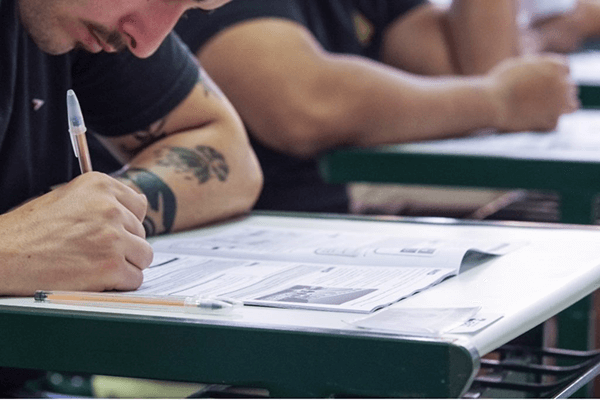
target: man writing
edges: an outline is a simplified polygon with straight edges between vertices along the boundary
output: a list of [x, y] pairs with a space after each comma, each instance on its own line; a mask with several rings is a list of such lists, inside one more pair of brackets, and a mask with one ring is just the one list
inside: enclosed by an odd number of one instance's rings
[[[185, 229], [248, 211], [253, 205], [261, 186], [261, 173], [237, 114], [202, 70], [195, 64], [177, 38], [169, 34], [179, 17], [191, 8], [214, 9], [227, 0], [0, 0], [0, 170], [0, 259], [0, 295], [31, 295], [37, 289], [94, 290], [129, 290], [137, 288], [142, 282], [142, 271], [152, 260], [152, 251], [145, 239], [146, 231], [151, 234]], [[80, 101], [87, 126], [103, 137], [103, 141], [126, 166], [115, 178], [95, 172], [76, 177], [76, 163], [68, 134], [66, 96], [67, 89], [74, 89]]]
[[[248, 211], [256, 200], [262, 184], [262, 176], [239, 117], [208, 77], [195, 63], [178, 39], [169, 33], [181, 15], [191, 8], [214, 9], [228, 0], [0, 0], [0, 260], [0, 295], [31, 295], [38, 289], [93, 290], [133, 290], [142, 283], [142, 271], [152, 261], [152, 249], [145, 239], [146, 235], [186, 229]], [[114, 178], [95, 171], [76, 177], [78, 170], [68, 134], [66, 95], [68, 89], [74, 89], [79, 98], [87, 126], [104, 137], [103, 141], [126, 166]], [[35, 372], [1, 369], [0, 374], [0, 394], [18, 386]]]

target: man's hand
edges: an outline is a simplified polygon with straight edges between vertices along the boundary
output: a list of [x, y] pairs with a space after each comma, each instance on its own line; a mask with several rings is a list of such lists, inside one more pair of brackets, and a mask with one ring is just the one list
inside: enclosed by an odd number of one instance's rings
[[0, 295], [32, 295], [35, 290], [85, 290], [89, 291], [118, 290], [133, 290], [140, 286], [143, 279], [142, 270], [150, 264], [153, 256], [152, 249], [146, 240], [142, 222], [146, 213], [147, 202], [145, 197], [107, 175], [91, 172], [82, 175], [66, 185], [0, 216]]
[[572, 112], [579, 108], [579, 104], [577, 86], [570, 77], [566, 58], [552, 55], [542, 55], [510, 59], [502, 63], [491, 71], [488, 82], [492, 97], [497, 106], [497, 117], [496, 128], [501, 131], [542, 131], [551, 130], [556, 127], [560, 115]]

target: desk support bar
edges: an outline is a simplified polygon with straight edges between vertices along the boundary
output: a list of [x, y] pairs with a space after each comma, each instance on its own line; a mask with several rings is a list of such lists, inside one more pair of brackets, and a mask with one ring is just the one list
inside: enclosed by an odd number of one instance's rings
[[[21, 307], [13, 311], [10, 307], [2, 306], [2, 325], [0, 329], [0, 343], [10, 343], [10, 346], [0, 346], [0, 358], [3, 366], [51, 370], [65, 372], [101, 374], [263, 388], [273, 397], [423, 397], [427, 398], [458, 397], [466, 391], [479, 368], [479, 357], [475, 351], [453, 343], [399, 338], [392, 335], [375, 336], [357, 333], [300, 331], [185, 322], [156, 317], [138, 318], [116, 314], [110, 315], [74, 312], [69, 315], [59, 312]], [[159, 361], [171, 359], [177, 353], [177, 362], [163, 363]], [[81, 368], [81, 359], [86, 359], [86, 368]], [[114, 352], [125, 347], [127, 352]]]

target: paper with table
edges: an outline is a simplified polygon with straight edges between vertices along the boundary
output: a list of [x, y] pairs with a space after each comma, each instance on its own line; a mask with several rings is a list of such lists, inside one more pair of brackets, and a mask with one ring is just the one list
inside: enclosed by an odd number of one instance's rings
[[522, 245], [522, 243], [452, 240], [437, 238], [406, 238], [381, 234], [313, 229], [288, 229], [253, 226], [231, 228], [216, 234], [187, 239], [172, 239], [154, 242], [155, 255], [152, 265], [144, 271], [144, 282], [137, 292], [143, 294], [189, 296], [197, 295], [220, 296], [241, 300], [247, 305], [344, 311], [368, 313], [395, 302], [433, 285], [465, 269], [484, 262], [486, 258], [503, 255]]

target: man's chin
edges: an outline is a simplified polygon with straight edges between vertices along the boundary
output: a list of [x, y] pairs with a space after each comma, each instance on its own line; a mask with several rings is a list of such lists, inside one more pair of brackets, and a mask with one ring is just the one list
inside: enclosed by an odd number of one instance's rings
[[53, 43], [43, 42], [39, 42], [34, 39], [34, 41], [40, 50], [50, 55], [61, 55], [65, 54], [69, 52], [78, 46], [78, 44], [72, 45], [64, 45]]

